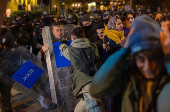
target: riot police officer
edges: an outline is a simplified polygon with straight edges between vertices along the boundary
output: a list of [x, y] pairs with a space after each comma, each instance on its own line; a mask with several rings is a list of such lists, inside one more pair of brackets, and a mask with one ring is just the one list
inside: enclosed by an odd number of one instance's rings
[[67, 23], [64, 15], [60, 15], [59, 18], [59, 22], [63, 24], [61, 25], [66, 25]]
[[30, 16], [29, 12], [25, 12], [24, 17], [24, 19], [22, 29], [28, 34], [31, 39], [32, 39], [32, 32], [33, 34], [31, 19], [30, 21]]
[[16, 39], [15, 43], [20, 46], [25, 46], [28, 50], [30, 48], [30, 44], [31, 40], [30, 38], [25, 31], [24, 31], [20, 28], [15, 20], [12, 20], [10, 24], [11, 25], [10, 30], [11, 28], [11, 31], [15, 37]]
[[[11, 47], [15, 46], [15, 40], [16, 40], [14, 36], [11, 32], [7, 30], [6, 23], [5, 21], [2, 26], [1, 24], [0, 31], [0, 62], [1, 62], [1, 59], [2, 61], [4, 55], [2, 54], [5, 54], [1, 52], [4, 52], [5, 48]], [[0, 83], [0, 88], [1, 86], [0, 93], [0, 108], [2, 112], [12, 112], [12, 106], [10, 101], [11, 95], [10, 90], [11, 92], [11, 87], [10, 87], [5, 84], [1, 82]], [[1, 72], [1, 66], [4, 66], [0, 63], [0, 74], [1, 74], [2, 76], [3, 72]]]
[[140, 9], [139, 8], [136, 12], [136, 16], [138, 16], [142, 15], [142, 10]]
[[149, 9], [148, 10], [147, 8], [146, 13], [148, 16], [151, 12], [151, 10]]
[[42, 30], [44, 26], [50, 26], [51, 25], [50, 20], [51, 19], [49, 13], [50, 12], [45, 11], [43, 13], [42, 11], [41, 17], [42, 23], [39, 24], [41, 25], [36, 26], [33, 33], [32, 48], [32, 52], [36, 55], [38, 55], [39, 51], [41, 52], [42, 47], [43, 43], [42, 34]]
[[74, 14], [69, 14], [67, 18], [68, 25], [69, 24], [79, 25], [78, 24], [78, 19], [76, 15]]
[[104, 11], [103, 17], [103, 21], [105, 25], [107, 25], [110, 18], [110, 12], [108, 11]]
[[80, 11], [78, 14], [79, 20], [80, 20], [82, 16], [86, 14], [84, 11]]

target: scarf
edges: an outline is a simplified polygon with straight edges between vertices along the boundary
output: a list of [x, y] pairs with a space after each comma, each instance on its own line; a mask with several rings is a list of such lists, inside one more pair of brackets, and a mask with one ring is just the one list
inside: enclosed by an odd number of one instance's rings
[[117, 44], [118, 44], [125, 38], [124, 35], [124, 30], [123, 32], [119, 32], [115, 30], [108, 30], [107, 25], [106, 26], [104, 31], [104, 35], [107, 35], [108, 38], [112, 40]]

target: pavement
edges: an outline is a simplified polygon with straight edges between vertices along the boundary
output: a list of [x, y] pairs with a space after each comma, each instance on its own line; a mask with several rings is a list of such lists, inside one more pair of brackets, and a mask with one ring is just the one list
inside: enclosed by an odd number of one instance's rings
[[40, 103], [36, 100], [36, 101], [31, 100], [30, 98], [25, 96], [19, 92], [13, 89], [11, 89], [11, 100], [13, 111], [14, 112], [58, 112], [57, 108], [56, 110], [48, 110], [42, 107]]

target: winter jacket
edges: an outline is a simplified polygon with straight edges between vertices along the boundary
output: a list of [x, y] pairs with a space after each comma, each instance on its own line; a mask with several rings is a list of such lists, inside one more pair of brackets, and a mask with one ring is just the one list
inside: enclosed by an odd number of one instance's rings
[[[114, 96], [120, 93], [123, 93], [122, 108], [122, 112], [140, 112], [140, 109], [139, 100], [141, 96], [139, 89], [140, 83], [140, 78], [141, 78], [139, 74], [141, 72], [134, 72], [134, 70], [130, 71], [130, 65], [128, 65], [127, 56], [128, 56], [128, 52], [126, 49], [122, 48], [114, 54], [109, 57], [103, 65], [96, 73], [91, 84], [90, 91], [91, 95], [96, 98], [100, 98], [105, 97]], [[148, 112], [154, 111], [161, 112], [170, 112], [170, 106], [169, 108], [170, 100], [170, 84], [168, 80], [169, 80], [170, 68], [170, 54], [166, 56], [165, 57], [165, 64], [166, 72], [161, 72], [161, 77], [152, 96], [153, 100], [152, 100], [148, 109]], [[156, 101], [155, 106], [154, 104], [154, 100]], [[160, 89], [161, 87], [162, 85], [162, 89]]]
[[69, 47], [65, 44], [61, 44], [60, 47], [59, 47], [63, 55], [69, 60], [70, 60], [71, 64], [70, 72], [71, 78], [71, 89], [75, 97], [77, 97], [82, 88], [83, 87], [88, 84], [92, 81], [93, 77], [86, 74], [82, 72], [81, 67], [81, 63], [79, 61], [80, 57], [80, 53], [78, 49], [89, 49], [91, 48], [94, 52], [95, 56], [98, 58], [100, 57], [98, 51], [97, 46], [96, 48], [95, 44], [91, 43], [90, 42], [87, 38], [82, 38], [78, 39], [75, 39], [77, 40], [73, 41]]
[[108, 38], [112, 40], [117, 44], [118, 44], [125, 38], [124, 35], [124, 30], [123, 32], [119, 32], [115, 30], [108, 30], [107, 26], [106, 26], [104, 31], [104, 35], [107, 35]]
[[124, 32], [124, 34], [125, 38], [119, 43], [122, 47], [124, 45], [127, 39], [130, 29], [129, 29], [125, 27], [123, 28]]

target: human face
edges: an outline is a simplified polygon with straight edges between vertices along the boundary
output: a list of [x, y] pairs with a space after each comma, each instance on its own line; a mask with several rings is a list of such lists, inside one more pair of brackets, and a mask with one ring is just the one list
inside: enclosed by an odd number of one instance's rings
[[132, 14], [128, 14], [126, 19], [125, 22], [127, 28], [130, 28], [131, 24], [134, 20], [134, 18]]
[[112, 7], [112, 11], [116, 10], [114, 9], [116, 8]]
[[104, 19], [110, 19], [110, 16], [108, 15], [104, 17], [102, 18]]
[[155, 19], [158, 23], [159, 21], [163, 16], [162, 14], [158, 13], [155, 18]]
[[119, 19], [117, 19], [116, 23], [116, 27], [117, 31], [122, 32], [123, 30], [123, 25], [121, 20]]
[[103, 35], [104, 29], [104, 28], [100, 29], [97, 29], [96, 31], [99, 38], [102, 39], [104, 38], [104, 33]]
[[60, 38], [64, 37], [64, 27], [62, 26], [54, 26], [53, 29], [53, 35], [58, 39], [62, 39]]
[[57, 18], [53, 18], [54, 21], [57, 22], [58, 22], [58, 19]]
[[90, 21], [83, 21], [82, 24], [84, 26], [90, 26], [92, 22]]
[[159, 74], [163, 67], [163, 52], [162, 54], [161, 50], [156, 50], [158, 51], [153, 52], [150, 50], [146, 50], [148, 51], [144, 51], [137, 53], [135, 57], [136, 61], [136, 65], [137, 67], [145, 78], [148, 79], [152, 79], [154, 78]]

